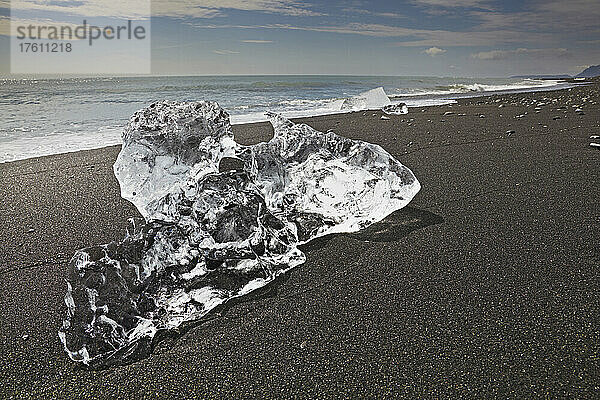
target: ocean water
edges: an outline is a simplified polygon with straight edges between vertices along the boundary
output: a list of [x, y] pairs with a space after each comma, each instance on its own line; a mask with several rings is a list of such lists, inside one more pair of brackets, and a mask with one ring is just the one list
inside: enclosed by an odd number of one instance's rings
[[232, 124], [263, 121], [265, 111], [279, 112], [288, 117], [309, 116], [339, 112], [336, 108], [338, 101], [381, 86], [393, 102], [405, 102], [410, 107], [449, 103], [458, 97], [478, 95], [500, 91], [524, 91], [553, 89], [569, 86], [563, 81], [498, 78], [381, 77], [342, 76], [188, 76], [184, 77], [117, 77], [50, 79], [0, 79], [0, 163], [45, 155], [102, 147], [119, 143], [122, 129], [133, 112], [157, 100], [215, 100], [230, 113]]

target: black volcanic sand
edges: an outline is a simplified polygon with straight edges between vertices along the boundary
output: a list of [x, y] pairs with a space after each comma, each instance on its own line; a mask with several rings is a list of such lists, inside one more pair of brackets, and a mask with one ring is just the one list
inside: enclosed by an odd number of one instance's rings
[[[362, 233], [323, 238], [304, 247], [309, 260], [272, 286], [236, 304], [177, 338], [163, 341], [149, 358], [130, 365], [97, 372], [77, 369], [64, 353], [56, 335], [65, 311], [63, 300], [68, 259], [79, 248], [123, 238], [127, 217], [138, 214], [121, 196], [111, 169], [119, 147], [32, 159], [0, 165], [1, 220], [0, 245], [0, 398], [231, 398], [430, 397], [599, 397], [600, 391], [598, 312], [599, 308], [600, 150], [590, 147], [590, 135], [600, 135], [599, 84], [562, 91], [503, 95], [464, 100], [455, 105], [412, 109], [410, 114], [382, 120], [380, 111], [318, 117], [304, 120], [314, 127], [382, 145], [414, 171], [424, 188], [409, 206]], [[264, 123], [233, 128], [240, 141], [246, 143], [267, 139], [273, 131]], [[538, 101], [546, 103], [537, 114], [535, 108]], [[576, 114], [574, 105], [582, 107], [584, 115]]]

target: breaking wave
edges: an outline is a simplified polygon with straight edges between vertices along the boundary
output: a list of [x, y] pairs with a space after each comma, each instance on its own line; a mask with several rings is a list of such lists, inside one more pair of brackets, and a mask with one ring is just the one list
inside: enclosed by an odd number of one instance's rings
[[446, 95], [473, 93], [494, 92], [501, 91], [534, 89], [555, 87], [564, 82], [560, 80], [547, 80], [525, 79], [518, 82], [507, 84], [460, 83], [448, 85], [437, 85], [431, 88], [398, 89], [396, 93], [393, 93], [392, 98], [399, 98], [419, 96]]

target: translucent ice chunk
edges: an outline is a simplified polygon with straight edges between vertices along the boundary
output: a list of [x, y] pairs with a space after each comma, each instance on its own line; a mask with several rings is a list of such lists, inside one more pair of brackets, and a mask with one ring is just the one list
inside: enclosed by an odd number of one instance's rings
[[122, 197], [132, 202], [146, 219], [153, 219], [160, 210], [156, 209], [162, 196], [174, 191], [191, 176], [199, 179], [204, 175], [218, 172], [220, 159], [234, 154], [235, 145], [228, 114], [214, 102], [191, 102], [187, 103], [162, 101], [155, 103], [135, 113], [131, 118], [123, 134], [123, 149], [120, 153], [114, 166], [114, 172], [120, 184]]
[[322, 133], [305, 124], [295, 124], [276, 114], [268, 114], [274, 129], [274, 137], [268, 142], [255, 145], [252, 149], [252, 161], [249, 173], [263, 194], [270, 210], [277, 216], [296, 225], [300, 241], [307, 241], [322, 235], [339, 232], [354, 232], [382, 219], [394, 211], [404, 207], [420, 189], [420, 185], [410, 170], [395, 159], [380, 146], [339, 136], [332, 132]]
[[340, 110], [349, 110], [354, 111], [379, 109], [392, 103], [382, 87], [379, 87], [341, 101], [340, 106]]
[[[269, 141], [252, 146], [240, 146], [233, 139], [227, 113], [214, 102], [159, 102], [135, 113], [123, 133], [123, 146], [114, 167], [123, 196], [135, 204], [146, 221], [133, 221], [123, 242], [85, 248], [77, 252], [71, 261], [66, 297], [67, 315], [59, 335], [71, 359], [96, 367], [129, 362], [149, 354], [158, 333], [201, 318], [213, 308], [234, 297], [244, 295], [267, 284], [280, 274], [304, 262], [305, 258], [298, 245], [325, 234], [356, 231], [382, 219], [392, 212], [405, 206], [421, 188], [410, 170], [377, 145], [341, 137], [332, 132], [322, 133], [304, 124], [295, 124], [275, 114], [268, 114], [276, 135]], [[244, 164], [241, 170], [219, 172], [219, 163], [224, 156], [237, 158]]]

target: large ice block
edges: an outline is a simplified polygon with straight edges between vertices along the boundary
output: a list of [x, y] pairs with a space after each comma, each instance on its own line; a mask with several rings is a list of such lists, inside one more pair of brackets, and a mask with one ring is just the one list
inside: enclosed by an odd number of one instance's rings
[[[407, 205], [420, 189], [420, 184], [411, 171], [378, 145], [341, 137], [332, 132], [322, 133], [304, 124], [296, 124], [276, 114], [268, 114], [275, 133], [270, 141], [246, 147], [235, 142], [226, 112], [213, 102], [164, 102], [153, 104], [134, 114], [124, 131], [122, 149], [114, 166], [123, 197], [135, 204], [145, 220], [133, 221], [125, 239], [118, 243], [90, 247], [77, 252], [71, 261], [66, 297], [67, 314], [59, 335], [71, 359], [96, 367], [130, 362], [151, 353], [157, 332], [166, 331], [201, 318], [219, 304], [268, 284], [278, 275], [304, 262], [306, 258], [297, 246], [321, 235], [360, 230]], [[219, 172], [219, 163], [225, 157], [238, 158], [243, 166], [238, 170]]]

